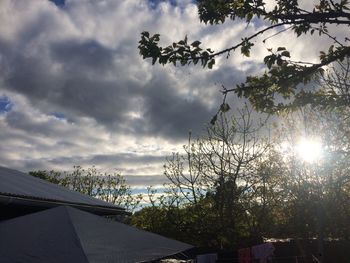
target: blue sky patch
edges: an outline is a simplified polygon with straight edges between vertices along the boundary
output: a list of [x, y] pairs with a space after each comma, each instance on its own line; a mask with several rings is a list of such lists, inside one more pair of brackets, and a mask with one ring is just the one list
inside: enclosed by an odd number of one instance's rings
[[57, 112], [53, 112], [48, 115], [53, 116], [56, 118], [61, 120], [65, 119], [65, 115], [63, 113]]
[[55, 5], [59, 7], [63, 7], [65, 4], [65, 0], [49, 0], [49, 1], [54, 3]]
[[177, 5], [177, 1], [175, 0], [148, 0], [149, 2], [149, 6], [150, 4], [151, 8], [156, 8], [160, 3], [164, 2], [168, 2], [172, 5], [175, 6]]
[[11, 101], [8, 97], [4, 96], [0, 96], [0, 113], [8, 112], [12, 109], [13, 105]]

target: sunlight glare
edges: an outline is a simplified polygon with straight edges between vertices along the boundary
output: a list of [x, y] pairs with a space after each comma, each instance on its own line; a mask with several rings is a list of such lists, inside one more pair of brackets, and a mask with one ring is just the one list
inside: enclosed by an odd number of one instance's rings
[[322, 157], [322, 143], [319, 141], [321, 140], [313, 139], [302, 138], [297, 142], [296, 147], [296, 151], [299, 156], [305, 161], [311, 163], [315, 162], [321, 159]]

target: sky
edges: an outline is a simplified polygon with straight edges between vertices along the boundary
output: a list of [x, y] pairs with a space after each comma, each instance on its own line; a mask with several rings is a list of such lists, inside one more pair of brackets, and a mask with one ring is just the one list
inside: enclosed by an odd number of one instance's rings
[[[228, 59], [220, 58], [213, 70], [203, 69], [199, 66], [193, 67], [153, 66], [139, 56], [137, 45], [142, 31], [161, 34], [162, 43], [169, 44], [188, 35], [190, 41], [200, 39], [204, 45], [216, 50], [231, 46], [250, 34], [256, 32], [263, 24], [252, 22], [248, 26], [240, 21], [230, 22], [217, 26], [207, 26], [199, 22], [196, 6], [191, 0], [175, 0], [169, 1], [145, 0], [0, 0], [0, 98], [0, 165], [27, 172], [34, 170], [70, 170], [75, 164], [87, 167], [95, 166], [102, 171], [116, 171], [127, 177], [133, 185], [154, 185], [164, 181], [163, 166], [166, 157], [181, 150], [187, 139], [189, 131], [199, 136], [218, 108], [222, 99], [220, 91], [222, 85], [229, 88], [244, 81], [246, 76], [261, 71], [261, 62], [270, 47], [278, 45], [292, 47], [294, 59], [315, 57], [327, 41], [314, 42], [312, 47], [306, 45], [308, 39], [298, 40], [294, 37], [278, 36], [264, 43], [258, 39], [250, 59], [244, 57], [237, 52]], [[241, 102], [231, 99], [231, 108], [238, 107]]]

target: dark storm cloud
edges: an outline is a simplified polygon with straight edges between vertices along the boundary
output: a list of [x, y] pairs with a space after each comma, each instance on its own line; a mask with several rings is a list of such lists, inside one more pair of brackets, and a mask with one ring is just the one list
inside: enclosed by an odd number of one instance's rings
[[[44, 161], [46, 160], [38, 159], [36, 160], [34, 159], [30, 160], [22, 160], [18, 162], [11, 163], [11, 167], [17, 167], [15, 166], [22, 167], [21, 170], [23, 172], [27, 172], [34, 171], [38, 170], [38, 167], [50, 167], [48, 162]], [[44, 170], [47, 168], [43, 168], [40, 170]]]
[[[123, 73], [123, 65], [115, 64], [113, 58], [118, 56], [118, 50], [111, 50], [94, 41], [76, 41], [68, 40], [50, 45], [50, 57], [40, 56], [26, 56], [18, 53], [12, 60], [7, 60], [10, 69], [5, 79], [5, 83], [9, 90], [14, 90], [29, 98], [32, 104], [49, 112], [60, 111], [72, 121], [80, 116], [89, 117], [117, 132], [130, 132], [136, 135], [152, 135], [174, 139], [183, 138], [187, 136], [189, 130], [200, 131], [212, 116], [214, 111], [197, 96], [186, 96], [180, 93], [181, 83], [176, 82], [159, 69], [149, 73], [155, 75], [148, 83], [139, 83]], [[136, 109], [141, 112], [140, 118], [130, 119], [128, 113]], [[54, 63], [60, 66], [58, 71], [52, 69]], [[106, 76], [111, 73], [116, 79], [111, 80]]]
[[[213, 70], [206, 70], [199, 66], [195, 67], [152, 66], [150, 62], [142, 60], [137, 49], [140, 33], [145, 30], [155, 33], [160, 32], [164, 46], [187, 35], [194, 40], [203, 40], [203, 46], [211, 47], [215, 50], [228, 47], [240, 41], [241, 37], [255, 33], [260, 25], [254, 21], [247, 27], [240, 22], [228, 22], [218, 27], [199, 25], [197, 9], [191, 0], [164, 1], [160, 0], [129, 0], [125, 1], [105, 0], [81, 0], [77, 1], [51, 0], [0, 0], [0, 10], [5, 10], [0, 17], [1, 24], [6, 26], [0, 27], [0, 164], [23, 170], [44, 169], [69, 170], [73, 165], [96, 166], [119, 169], [123, 175], [161, 174], [164, 156], [180, 150], [191, 129], [196, 137], [217, 111], [222, 101], [221, 84], [230, 89], [245, 80], [246, 76], [260, 71], [261, 56], [273, 42], [256, 45], [249, 62], [237, 50], [227, 61], [224, 57], [219, 59]], [[296, 53], [300, 53], [302, 60], [307, 60], [309, 49], [305, 49], [305, 41], [289, 39], [284, 37], [278, 46], [294, 45]], [[242, 106], [243, 101], [230, 94], [227, 99], [233, 111]], [[147, 177], [132, 177], [136, 184], [139, 179], [146, 184]], [[321, 40], [314, 45], [325, 45]], [[276, 34], [274, 41], [282, 36]]]
[[109, 71], [114, 69], [113, 60], [114, 54], [113, 50], [107, 48], [103, 46], [99, 43], [93, 40], [84, 41], [72, 40], [65, 41], [59, 43], [55, 43], [50, 47], [51, 55], [53, 61], [58, 62], [64, 65], [65, 73], [74, 72], [82, 72], [91, 71], [98, 74], [103, 74]]
[[3, 53], [3, 61], [2, 74], [5, 84], [4, 88], [8, 88], [9, 90], [18, 92], [27, 96], [31, 99], [36, 100], [46, 99], [49, 92], [59, 89], [60, 83], [58, 78], [51, 75], [49, 71], [51, 64], [39, 57], [31, 57], [20, 54], [13, 54], [11, 49], [5, 49], [1, 46], [1, 50]]
[[[31, 165], [31, 161], [26, 163], [26, 167], [46, 167], [42, 165], [44, 164], [48, 167], [56, 166], [55, 167], [65, 166], [69, 169], [76, 165], [80, 165], [84, 167], [88, 167], [92, 165], [100, 167], [108, 167], [122, 173], [123, 175], [138, 174], [145, 172], [145, 168], [150, 167], [161, 167], [165, 162], [165, 156], [148, 154], [124, 153], [118, 153], [116, 154], [96, 154], [89, 156], [84, 157], [79, 155], [54, 157], [55, 158], [46, 157], [36, 160]], [[37, 165], [41, 162], [41, 166]], [[134, 169], [130, 168], [126, 167], [134, 167]]]
[[[86, 168], [94, 165], [101, 171], [117, 171], [126, 177], [128, 184], [139, 187], [162, 184], [168, 181], [162, 173], [166, 158], [174, 152], [180, 152], [190, 129], [194, 137], [199, 136], [222, 102], [221, 85], [232, 88], [232, 84], [244, 81], [245, 73], [232, 66], [218, 62], [213, 71], [195, 67], [152, 66], [150, 61], [145, 61], [138, 55], [137, 44], [139, 33], [146, 29], [176, 40], [187, 33], [187, 29], [194, 30], [194, 38], [199, 39], [213, 34], [215, 41], [220, 42], [220, 36], [215, 33], [216, 27], [211, 27], [207, 30], [198, 27], [193, 21], [198, 21], [194, 7], [187, 8], [188, 0], [177, 1], [182, 5], [176, 7], [157, 3], [152, 10], [139, 0], [121, 1], [66, 1], [65, 6], [59, 8], [45, 0], [35, 1], [29, 7], [26, 0], [16, 0], [21, 6], [11, 5], [17, 12], [15, 17], [19, 24], [3, 23], [14, 29], [7, 32], [4, 28], [0, 29], [0, 97], [7, 96], [14, 106], [0, 115], [0, 164], [24, 171], [39, 170], [69, 171], [75, 164]], [[236, 108], [239, 104], [230, 100], [231, 107]], [[176, 28], [168, 29], [176, 19]], [[243, 65], [245, 69], [251, 69], [250, 65]]]
[[[144, 175], [140, 176], [134, 175], [126, 175], [128, 176], [124, 176], [128, 185], [133, 186], [147, 186], [158, 185], [162, 185], [165, 183], [169, 182], [165, 175]], [[143, 191], [146, 192], [148, 191]]]
[[[56, 44], [52, 49], [52, 58], [55, 63], [62, 63], [62, 71], [58, 74], [49, 72], [50, 65], [47, 61], [34, 58], [21, 57], [16, 59], [12, 72], [6, 81], [8, 87], [26, 95], [32, 101], [33, 105], [42, 106], [49, 111], [59, 111], [64, 113], [71, 121], [80, 116], [90, 117], [116, 132], [129, 132], [135, 135], [146, 136], [150, 135], [176, 139], [186, 138], [189, 130], [199, 133], [215, 113], [222, 97], [219, 92], [221, 85], [217, 85], [217, 95], [213, 98], [207, 98], [208, 102], [215, 100], [214, 107], [209, 106], [203, 98], [210, 82], [215, 82], [216, 79], [225, 84], [243, 80], [243, 73], [231, 68], [224, 68], [220, 71], [208, 72], [205, 78], [191, 80], [191, 87], [199, 90], [199, 95], [184, 94], [180, 92], [181, 84], [181, 74], [174, 79], [159, 70], [155, 72], [150, 81], [141, 84], [122, 76], [116, 80], [110, 80], [104, 77], [107, 71], [115, 70], [118, 75], [118, 65], [113, 67], [113, 51], [106, 49], [95, 43], [78, 43], [71, 42]], [[130, 119], [127, 113], [134, 110], [140, 111], [140, 118]]]
[[[89, 79], [76, 75], [75, 77], [71, 76], [63, 81], [62, 86], [59, 93], [53, 101], [59, 108], [68, 110], [68, 116], [76, 115], [90, 117], [94, 119], [99, 123], [106, 126], [116, 128], [120, 131], [121, 126], [126, 117], [125, 115], [130, 108], [130, 102], [134, 99], [136, 99], [132, 93], [128, 91], [127, 87], [122, 84], [107, 80], [99, 80]], [[131, 82], [130, 86], [131, 90], [133, 86]]]
[[50, 126], [49, 126], [47, 122], [43, 123], [35, 122], [30, 118], [25, 113], [12, 111], [8, 113], [5, 119], [6, 122], [9, 126], [10, 127], [15, 130], [20, 129], [18, 130], [23, 130], [29, 133], [38, 135], [43, 136], [48, 136], [56, 133], [55, 132]]
[[[113, 133], [126, 133], [133, 136], [150, 136], [175, 140], [187, 138], [189, 129], [198, 134], [210, 120], [217, 110], [222, 97], [218, 90], [216, 96], [208, 96], [208, 90], [213, 88], [214, 83], [218, 80], [222, 81], [231, 80], [242, 75], [225, 69], [219, 71], [203, 71], [184, 68], [174, 77], [171, 72], [175, 69], [171, 66], [161, 67], [151, 67], [147, 61], [143, 61], [138, 55], [137, 42], [138, 32], [131, 32], [122, 39], [118, 39], [118, 44], [109, 46], [98, 38], [86, 37], [54, 38], [49, 41], [39, 41], [47, 28], [45, 21], [49, 21], [50, 33], [57, 27], [55, 19], [46, 14], [35, 18], [33, 24], [28, 23], [19, 38], [21, 48], [17, 48], [0, 39], [0, 49], [3, 56], [0, 62], [5, 70], [0, 70], [4, 78], [5, 88], [25, 96], [33, 107], [48, 115], [54, 112], [60, 113], [70, 122], [79, 122], [80, 117], [90, 117]], [[21, 116], [9, 116], [8, 124], [18, 128], [25, 129], [29, 122], [24, 119], [21, 124], [14, 124]], [[187, 70], [195, 72], [186, 83], [182, 81], [184, 75], [188, 74]], [[133, 76], [140, 73], [148, 77], [144, 79]], [[37, 130], [45, 134], [44, 127], [38, 127]], [[137, 72], [131, 68], [141, 66]], [[65, 11], [60, 9], [59, 14], [63, 15]], [[190, 89], [198, 90], [197, 94]], [[27, 128], [33, 130], [33, 126]]]
[[91, 163], [98, 164], [100, 165], [113, 163], [117, 167], [124, 164], [132, 164], [134, 165], [147, 164], [147, 165], [156, 163], [156, 164], [165, 162], [165, 156], [149, 155], [146, 154], [142, 155], [134, 153], [122, 153], [118, 154], [110, 154], [96, 155], [89, 159], [90, 164]]
[[[200, 67], [153, 66], [139, 56], [137, 48], [139, 33], [146, 29], [174, 38], [187, 33], [189, 24], [199, 39], [206, 35], [215, 34], [213, 26], [206, 34], [195, 22], [198, 18], [195, 9], [190, 0], [176, 1], [176, 6], [153, 0], [153, 10], [147, 2], [135, 0], [131, 1], [34, 1], [29, 7], [26, 0], [16, 0], [16, 5], [10, 0], [0, 1], [11, 13], [5, 21], [19, 21], [0, 29], [0, 97], [7, 96], [14, 106], [0, 114], [1, 139], [4, 143], [1, 147], [0, 163], [5, 164], [11, 162], [12, 167], [26, 170], [38, 168], [69, 169], [74, 165], [115, 167], [125, 175], [154, 174], [161, 172], [165, 157], [173, 151], [181, 150], [182, 140], [187, 138], [189, 130], [198, 136], [216, 112], [222, 100], [220, 92], [221, 84], [229, 87], [230, 83], [244, 80], [244, 74], [233, 67], [222, 67], [218, 70], [205, 70]], [[174, 20], [178, 21], [175, 31], [169, 29]]]
[[184, 95], [178, 92], [177, 88], [171, 80], [161, 76], [156, 76], [146, 85], [147, 91], [145, 95], [145, 119], [147, 122], [144, 127], [148, 133], [153, 134], [160, 135], [164, 134], [171, 138], [187, 137], [189, 130], [192, 130], [197, 132], [204, 128], [204, 124], [208, 122], [208, 120], [213, 113], [213, 111], [197, 97], [188, 95]]
[[[14, 90], [24, 95], [32, 102], [33, 106], [44, 108], [43, 110], [64, 112], [67, 117], [72, 119], [84, 116], [93, 118], [98, 122], [107, 126], [120, 128], [122, 123], [126, 118], [125, 114], [128, 112], [130, 104], [134, 103], [135, 96], [139, 95], [139, 85], [124, 77], [119, 80], [110, 80], [104, 76], [114, 70], [116, 75], [119, 69], [113, 65], [113, 60], [114, 52], [101, 46], [95, 42], [88, 41], [83, 43], [71, 41], [63, 42], [54, 44], [51, 49], [52, 56], [50, 59], [43, 57], [35, 57], [19, 54], [12, 60], [6, 60], [9, 67], [9, 71], [5, 79], [5, 83], [9, 90]], [[60, 69], [57, 73], [52, 70], [52, 63], [59, 63]]]
[[71, 168], [72, 167], [75, 165], [83, 165], [84, 163], [84, 158], [81, 156], [68, 156], [66, 157], [49, 158], [44, 160], [51, 164], [58, 165], [71, 164]]
[[[188, 81], [185, 83], [185, 75], [188, 75], [187, 71], [194, 70], [191, 68], [182, 70], [172, 78], [165, 74], [159, 74], [154, 76], [145, 86], [146, 91], [144, 95], [144, 120], [138, 124], [143, 125], [139, 129], [147, 133], [175, 139], [182, 139], [187, 137], [190, 130], [196, 134], [200, 134], [213, 116], [219, 108], [223, 98], [221, 92], [223, 84], [227, 88], [232, 88], [232, 84], [243, 82], [246, 76], [245, 73], [233, 67], [224, 66], [218, 71], [206, 71], [204, 75], [199, 67], [199, 76], [190, 76]], [[239, 101], [230, 96], [228, 101], [234, 109], [243, 106], [242, 101]], [[209, 93], [210, 89], [214, 89], [215, 93]], [[183, 85], [186, 85], [185, 92]]]

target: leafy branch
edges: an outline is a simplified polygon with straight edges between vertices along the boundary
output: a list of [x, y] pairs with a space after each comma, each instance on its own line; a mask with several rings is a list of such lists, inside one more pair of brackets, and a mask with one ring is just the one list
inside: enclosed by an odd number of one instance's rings
[[[257, 110], [268, 112], [278, 112], [295, 108], [299, 105], [305, 105], [312, 102], [312, 92], [298, 91], [297, 84], [302, 83], [306, 84], [318, 73], [322, 74], [323, 68], [338, 60], [341, 61], [350, 56], [350, 47], [345, 44], [348, 40], [346, 36], [344, 44], [329, 32], [328, 25], [337, 25], [350, 26], [349, 0], [342, 0], [337, 3], [327, 0], [321, 0], [310, 10], [305, 10], [299, 7], [298, 0], [279, 0], [271, 11], [266, 11], [264, 0], [198, 0], [197, 3], [200, 20], [205, 23], [214, 24], [224, 23], [227, 18], [234, 20], [239, 19], [244, 20], [248, 24], [255, 18], [271, 24], [247, 37], [243, 37], [239, 43], [225, 49], [215, 52], [208, 48], [202, 47], [199, 40], [189, 43], [187, 37], [166, 47], [159, 46], [160, 34], [151, 35], [147, 32], [142, 32], [138, 48], [143, 59], [152, 59], [152, 64], [158, 63], [162, 65], [170, 63], [182, 66], [199, 63], [204, 67], [211, 69], [215, 64], [215, 58], [225, 54], [229, 57], [231, 53], [239, 49], [244, 56], [249, 57], [251, 49], [255, 45], [252, 41], [260, 35], [279, 27], [284, 27], [280, 31], [272, 35], [272, 37], [291, 29], [298, 37], [304, 34], [312, 35], [317, 31], [319, 36], [324, 35], [333, 40], [334, 44], [330, 46], [327, 52], [320, 51], [319, 63], [297, 61], [291, 60], [291, 53], [283, 47], [278, 47], [275, 53], [270, 50], [271, 54], [262, 59], [268, 70], [261, 76], [248, 76], [245, 83], [239, 84], [234, 88], [224, 90], [223, 95], [233, 91], [240, 97], [248, 98]], [[280, 97], [290, 102], [280, 102]]]

